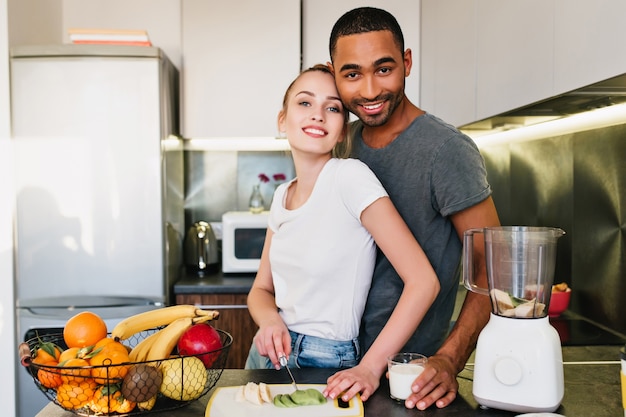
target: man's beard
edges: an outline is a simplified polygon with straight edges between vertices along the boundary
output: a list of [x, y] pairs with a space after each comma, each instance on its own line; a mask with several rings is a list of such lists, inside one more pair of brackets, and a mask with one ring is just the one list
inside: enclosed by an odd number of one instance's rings
[[[363, 124], [369, 127], [378, 127], [386, 124], [395, 110], [402, 101], [403, 93], [401, 92], [396, 95], [392, 93], [383, 94], [372, 100], [356, 99], [344, 104], [348, 109], [351, 112], [357, 116], [361, 120]], [[375, 115], [370, 115], [364, 112], [362, 106], [370, 103], [383, 102], [383, 101], [388, 104], [387, 108], [382, 112]]]

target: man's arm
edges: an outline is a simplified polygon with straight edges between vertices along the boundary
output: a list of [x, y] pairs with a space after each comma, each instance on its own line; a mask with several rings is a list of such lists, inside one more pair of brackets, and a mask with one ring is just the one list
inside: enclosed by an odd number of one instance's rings
[[[406, 400], [405, 405], [409, 408], [416, 407], [423, 410], [435, 403], [438, 408], [446, 407], [455, 399], [458, 389], [457, 374], [462, 371], [467, 361], [475, 348], [479, 333], [487, 323], [491, 309], [490, 299], [484, 295], [468, 292], [457, 321], [450, 334], [436, 354], [430, 357], [426, 368], [413, 384], [413, 394]], [[461, 241], [465, 230], [500, 225], [499, 220], [493, 200], [489, 197], [481, 203], [450, 216]], [[474, 274], [476, 284], [487, 289], [487, 281], [483, 239], [479, 235], [475, 235], [474, 242]]]

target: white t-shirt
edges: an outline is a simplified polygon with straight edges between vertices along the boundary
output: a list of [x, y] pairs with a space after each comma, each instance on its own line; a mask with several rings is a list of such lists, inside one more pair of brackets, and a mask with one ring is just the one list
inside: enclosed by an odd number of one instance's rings
[[362, 211], [379, 198], [388, 195], [372, 171], [363, 163], [354, 159], [331, 159], [324, 167], [317, 180], [311, 195], [304, 205], [294, 210], [286, 210], [283, 203], [286, 191], [293, 180], [278, 187], [275, 193], [269, 216], [269, 226], [274, 234], [269, 255], [277, 305], [282, 318], [289, 329], [298, 333], [340, 341], [350, 340], [358, 336], [360, 323], [371, 282], [376, 254], [375, 241], [359, 221]]

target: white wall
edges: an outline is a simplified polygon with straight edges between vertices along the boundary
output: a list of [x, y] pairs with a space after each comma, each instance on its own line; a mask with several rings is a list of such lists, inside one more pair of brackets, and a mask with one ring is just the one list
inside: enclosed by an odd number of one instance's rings
[[12, 172], [10, 142], [10, 119], [9, 96], [8, 23], [7, 0], [0, 0], [0, 344], [6, 353], [0, 356], [0, 367], [5, 382], [0, 392], [0, 404], [2, 404], [2, 415], [9, 416], [16, 415], [15, 401], [16, 371], [15, 363], [19, 360], [15, 341], [15, 311], [14, 302], [12, 232], [12, 219], [14, 196], [12, 189]]
[[[9, 29], [9, 45], [52, 44], [61, 43], [62, 37], [62, 0], [48, 0], [44, 1], [36, 0], [7, 0], [8, 3], [8, 14], [11, 18]], [[5, 6], [3, 11], [6, 11], [7, 7]]]

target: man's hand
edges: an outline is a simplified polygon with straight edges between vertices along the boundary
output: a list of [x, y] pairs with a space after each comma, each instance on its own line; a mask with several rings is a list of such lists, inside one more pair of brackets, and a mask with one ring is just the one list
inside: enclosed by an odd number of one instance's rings
[[456, 379], [456, 372], [455, 367], [451, 360], [445, 356], [436, 354], [429, 358], [424, 370], [416, 379], [411, 386], [413, 392], [405, 402], [405, 407], [410, 408], [415, 407], [420, 410], [424, 410], [434, 404], [439, 408], [443, 408], [449, 405], [456, 397], [458, 390], [458, 383]]
[[366, 401], [376, 390], [380, 383], [380, 378], [376, 376], [373, 371], [361, 364], [352, 368], [340, 371], [328, 378], [327, 383], [328, 384], [323, 393], [327, 398], [336, 399], [341, 393], [343, 401], [348, 401], [360, 392], [361, 400]]

